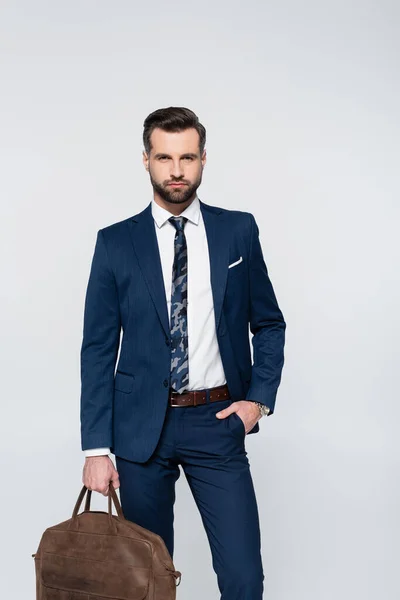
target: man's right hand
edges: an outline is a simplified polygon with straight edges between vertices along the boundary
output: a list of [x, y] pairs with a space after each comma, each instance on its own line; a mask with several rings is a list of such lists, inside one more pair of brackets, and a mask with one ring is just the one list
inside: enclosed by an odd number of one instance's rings
[[91, 457], [86, 457], [83, 472], [82, 482], [89, 490], [96, 491], [108, 497], [110, 480], [116, 490], [120, 486], [118, 473], [110, 457], [108, 456], [93, 456]]

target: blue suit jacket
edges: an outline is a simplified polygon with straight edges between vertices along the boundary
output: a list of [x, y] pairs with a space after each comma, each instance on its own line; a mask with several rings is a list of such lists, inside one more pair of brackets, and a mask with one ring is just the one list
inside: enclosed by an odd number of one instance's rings
[[[114, 454], [133, 461], [144, 462], [150, 457], [159, 440], [168, 403], [170, 371], [169, 321], [158, 245], [150, 203], [142, 212], [98, 231], [86, 294], [81, 352], [81, 434], [82, 450], [98, 447], [109, 447]], [[210, 206], [200, 201], [209, 248], [211, 280], [217, 337], [228, 387], [233, 400], [256, 400], [267, 405], [273, 412], [284, 360], [285, 321], [278, 305], [262, 254], [256, 221], [251, 213]], [[249, 324], [252, 335], [254, 365], [251, 362]], [[243, 262], [232, 268], [227, 266], [241, 257]], [[249, 434], [260, 431], [258, 421]]]

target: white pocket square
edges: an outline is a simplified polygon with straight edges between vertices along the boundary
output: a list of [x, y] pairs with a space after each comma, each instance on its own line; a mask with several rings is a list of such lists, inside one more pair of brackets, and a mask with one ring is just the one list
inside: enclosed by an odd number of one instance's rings
[[236, 261], [230, 264], [228, 267], [229, 268], [233, 267], [241, 263], [243, 259], [241, 255], [240, 258]]

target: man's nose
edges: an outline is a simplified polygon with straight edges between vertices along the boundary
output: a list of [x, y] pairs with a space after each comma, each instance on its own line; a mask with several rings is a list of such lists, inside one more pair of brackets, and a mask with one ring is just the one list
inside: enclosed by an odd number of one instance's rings
[[171, 175], [177, 178], [181, 177], [183, 174], [183, 169], [181, 164], [179, 160], [173, 162], [171, 170]]

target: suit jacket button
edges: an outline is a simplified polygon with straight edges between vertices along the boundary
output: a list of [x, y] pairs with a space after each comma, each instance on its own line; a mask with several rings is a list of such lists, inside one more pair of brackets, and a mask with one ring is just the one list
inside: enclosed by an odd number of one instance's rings
[[164, 379], [163, 383], [165, 387], [168, 387], [169, 383], [167, 379]]

